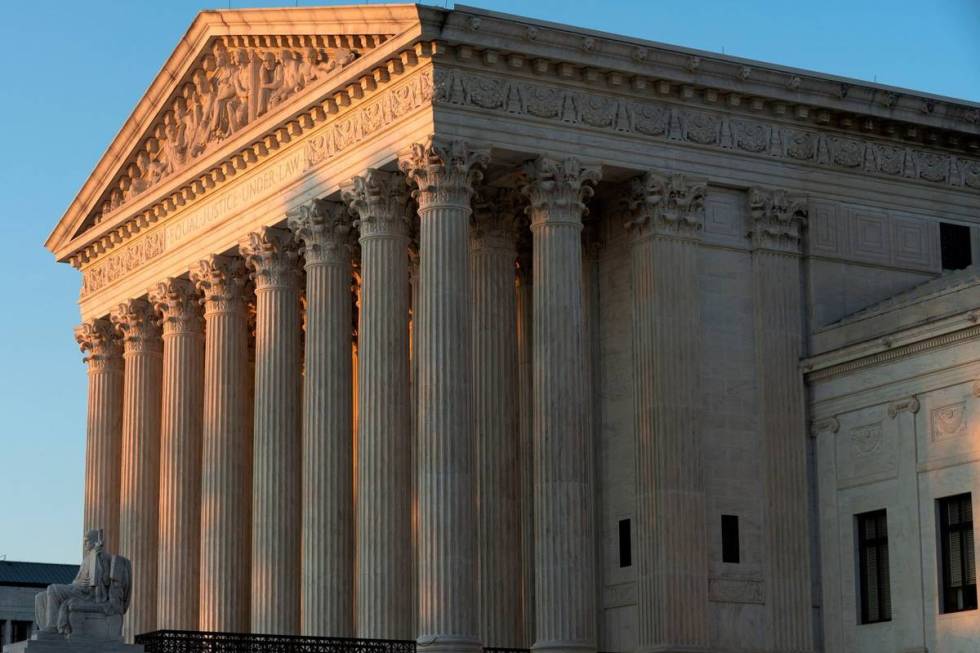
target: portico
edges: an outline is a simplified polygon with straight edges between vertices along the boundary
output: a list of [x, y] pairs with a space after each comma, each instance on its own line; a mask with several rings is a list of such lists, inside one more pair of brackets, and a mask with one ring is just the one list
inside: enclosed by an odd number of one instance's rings
[[[862, 256], [843, 216], [878, 216], [882, 234], [904, 229], [871, 264], [884, 266], [877, 294], [936, 275], [936, 207], [961, 220], [980, 207], [977, 117], [952, 100], [925, 114], [923, 97], [895, 97], [879, 87], [850, 87], [832, 78], [468, 9], [444, 10], [411, 5], [202, 12], [49, 239], [47, 247], [82, 273], [78, 338], [89, 368], [85, 528], [99, 528], [135, 569], [126, 636], [163, 629], [418, 640], [418, 648], [443, 653], [494, 647], [571, 651], [818, 650], [821, 614], [810, 569], [816, 538], [809, 525], [805, 386], [798, 366], [812, 325], [821, 297], [849, 292], [830, 278]], [[719, 556], [721, 514], [742, 516], [744, 561], [734, 565]]]

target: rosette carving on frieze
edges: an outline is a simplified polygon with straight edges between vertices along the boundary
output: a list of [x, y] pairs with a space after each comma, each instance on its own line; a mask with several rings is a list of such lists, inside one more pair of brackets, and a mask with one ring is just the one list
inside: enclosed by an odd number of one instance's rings
[[292, 233], [287, 229], [272, 227], [263, 227], [258, 230], [247, 234], [239, 241], [239, 250], [252, 274], [257, 290], [268, 287], [296, 286], [300, 282], [301, 275], [298, 260], [298, 248]]
[[337, 263], [343, 260], [349, 261], [352, 243], [353, 217], [348, 206], [341, 202], [319, 199], [315, 199], [287, 212], [287, 222], [297, 242], [300, 243], [307, 266], [329, 263]]
[[113, 366], [121, 366], [121, 360], [122, 348], [118, 333], [110, 319], [104, 318], [100, 318], [78, 325], [74, 331], [75, 338], [83, 354], [83, 361], [94, 369], [101, 369]]
[[594, 195], [594, 186], [601, 177], [600, 166], [586, 165], [574, 157], [559, 160], [542, 157], [524, 163], [525, 182], [520, 189], [529, 201], [529, 213], [532, 227], [545, 223], [571, 222], [580, 225], [582, 216], [587, 213], [586, 201]]
[[446, 140], [429, 138], [426, 142], [413, 144], [408, 153], [400, 159], [399, 166], [411, 183], [417, 187], [412, 196], [417, 199], [420, 210], [435, 206], [470, 206], [475, 186], [482, 178], [482, 170], [489, 162], [490, 148], [472, 146], [462, 140]]
[[750, 226], [749, 235], [755, 247], [765, 249], [774, 249], [794, 253], [799, 252], [802, 235], [807, 225], [807, 202], [805, 197], [793, 194], [783, 189], [774, 189], [752, 188], [749, 192]]
[[112, 311], [110, 318], [123, 340], [125, 352], [158, 352], [162, 350], [161, 331], [160, 323], [152, 304], [146, 299], [141, 298], [129, 300], [118, 305], [116, 309]]
[[369, 168], [364, 175], [356, 176], [341, 191], [342, 200], [347, 204], [357, 217], [353, 225], [360, 231], [361, 237], [392, 235], [407, 235], [411, 216], [413, 209], [410, 190], [403, 175]]
[[626, 228], [635, 234], [642, 235], [652, 233], [691, 237], [695, 236], [702, 228], [704, 202], [707, 190], [707, 182], [703, 180], [693, 180], [681, 174], [666, 175], [651, 171], [631, 180], [628, 199], [629, 218], [625, 224]]
[[165, 334], [175, 333], [202, 332], [203, 322], [200, 305], [200, 296], [194, 283], [188, 279], [176, 278], [169, 278], [155, 285], [148, 293], [149, 299], [156, 312], [162, 316], [163, 330]]
[[200, 261], [191, 269], [190, 278], [199, 292], [203, 295], [206, 313], [219, 312], [244, 311], [245, 301], [245, 290], [248, 280], [244, 262], [240, 257], [221, 255], [213, 255]]

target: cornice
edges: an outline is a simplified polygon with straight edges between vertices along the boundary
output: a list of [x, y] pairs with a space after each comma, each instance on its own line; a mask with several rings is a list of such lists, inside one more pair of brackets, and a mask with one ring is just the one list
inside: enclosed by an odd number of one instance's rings
[[803, 120], [826, 125], [848, 123], [860, 130], [898, 135], [911, 140], [980, 151], [980, 104], [937, 95], [688, 48], [457, 5], [447, 18], [441, 37], [448, 42], [503, 56], [519, 52], [535, 67], [541, 62], [564, 63], [593, 70], [601, 77], [614, 72], [624, 76], [625, 83], [670, 84], [712, 102], [744, 102]]
[[[129, 222], [128, 229], [141, 229], [164, 213], [210, 190], [208, 180], [231, 169], [233, 175], [262, 155], [262, 150], [277, 147], [280, 137], [261, 128], [275, 118], [287, 135], [310, 127], [306, 115], [311, 103], [345, 102], [344, 86], [352, 86], [351, 94], [370, 82], [358, 78], [376, 76], [375, 68], [385, 69], [389, 59], [398, 61], [426, 34], [432, 34], [441, 14], [435, 9], [406, 5], [205, 11], [198, 15], [115, 138], [44, 245], [62, 261], [68, 260], [85, 244]], [[168, 107], [188, 80], [188, 75], [216, 39], [258, 40], [269, 39], [271, 34], [278, 38], [317, 38], [321, 40], [359, 38], [358, 42], [372, 49], [324, 86], [315, 86], [298, 93], [264, 117], [260, 124], [252, 124], [204, 157], [143, 195], [123, 212], [79, 237], [74, 237], [83, 223], [97, 210], [137, 149], [144, 145], [161, 117], [161, 107]]]

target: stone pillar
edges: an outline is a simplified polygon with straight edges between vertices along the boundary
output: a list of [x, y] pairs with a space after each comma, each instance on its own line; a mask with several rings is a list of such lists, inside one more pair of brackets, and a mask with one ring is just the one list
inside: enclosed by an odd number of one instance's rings
[[516, 250], [516, 220], [519, 208], [512, 191], [485, 188], [474, 208], [470, 244], [472, 309], [473, 411], [477, 449], [479, 578], [480, 634], [485, 647], [518, 648], [523, 647], [522, 582], [521, 511], [517, 383], [516, 296], [514, 289]]
[[302, 604], [301, 635], [353, 637], [353, 621], [354, 518], [353, 511], [352, 406], [351, 253], [351, 218], [346, 206], [340, 203], [316, 200], [290, 213], [289, 224], [305, 258], [307, 307], [302, 430]]
[[153, 288], [148, 296], [156, 311], [162, 315], [163, 333], [163, 382], [161, 416], [160, 517], [159, 532], [157, 629], [197, 630], [199, 617], [199, 593], [202, 417], [203, 406], [204, 356], [203, 320], [198, 296], [192, 281], [171, 278]]
[[765, 450], [766, 538], [768, 552], [767, 601], [770, 617], [768, 632], [772, 650], [810, 651], [813, 647], [811, 617], [812, 610], [809, 557], [805, 411], [803, 379], [798, 365], [803, 351], [803, 312], [800, 261], [801, 232], [806, 228], [806, 200], [785, 191], [753, 188], [749, 192], [750, 225], [755, 311], [755, 335], [761, 429]]
[[112, 314], [112, 320], [123, 339], [125, 368], [123, 411], [119, 554], [130, 559], [133, 571], [131, 605], [125, 617], [123, 634], [125, 641], [132, 642], [135, 635], [156, 630], [156, 616], [160, 455], [160, 436], [162, 353], [161, 332], [153, 308], [146, 299], [136, 299], [120, 304]]
[[358, 638], [410, 639], [414, 632], [410, 598], [411, 560], [411, 521], [408, 305], [409, 299], [408, 258], [408, 189], [401, 175], [371, 169], [344, 188], [343, 198], [357, 214], [361, 249], [361, 296], [358, 333], [358, 443], [357, 448], [356, 533], [355, 623]]
[[252, 435], [250, 421], [247, 313], [244, 292], [247, 280], [243, 261], [239, 258], [219, 255], [201, 261], [192, 269], [191, 278], [204, 297], [205, 339], [201, 497], [200, 630], [223, 632], [247, 632], [249, 628], [250, 587], [251, 475]]
[[416, 331], [418, 366], [418, 500], [419, 602], [418, 645], [425, 651], [480, 651], [477, 593], [477, 538], [475, 456], [471, 407], [471, 376], [469, 264], [469, 225], [472, 184], [479, 178], [478, 167], [488, 162], [489, 151], [472, 149], [462, 142], [443, 143], [430, 140], [426, 145], [415, 144], [399, 164], [418, 189], [416, 195], [419, 206], [419, 288]]
[[534, 526], [533, 505], [534, 485], [533, 462], [533, 406], [532, 313], [533, 291], [530, 232], [522, 219], [518, 242], [518, 264], [515, 288], [516, 302], [516, 335], [518, 358], [517, 398], [519, 439], [518, 450], [518, 460], [521, 503], [520, 512], [522, 627], [523, 637], [521, 647], [528, 648], [533, 644], [534, 632]]
[[637, 539], [638, 651], [697, 650], [710, 644], [708, 605], [708, 567], [701, 435], [699, 423], [701, 356], [700, 293], [698, 279], [699, 238], [707, 183], [675, 175], [648, 173], [632, 182], [629, 198], [631, 220], [626, 224], [632, 233], [631, 254], [633, 336], [634, 425], [637, 445]]
[[533, 297], [533, 369], [535, 568], [536, 634], [534, 650], [572, 651], [595, 650], [595, 562], [593, 534], [593, 513], [588, 424], [588, 386], [586, 374], [583, 310], [581, 230], [585, 199], [592, 194], [591, 185], [599, 179], [599, 168], [582, 166], [574, 157], [559, 161], [541, 158], [526, 164], [527, 183], [523, 190], [530, 200], [535, 286]]
[[263, 228], [244, 237], [239, 246], [255, 282], [256, 308], [256, 345], [253, 438], [251, 630], [256, 633], [296, 634], [300, 627], [301, 514], [301, 431], [300, 427], [301, 357], [300, 275], [293, 238], [287, 229]]
[[88, 401], [86, 431], [86, 448], [83, 532], [100, 528], [104, 530], [107, 550], [118, 551], [120, 494], [121, 438], [123, 395], [123, 371], [122, 348], [110, 319], [100, 318], [80, 325], [75, 330], [75, 337], [85, 355], [84, 359], [88, 367]]

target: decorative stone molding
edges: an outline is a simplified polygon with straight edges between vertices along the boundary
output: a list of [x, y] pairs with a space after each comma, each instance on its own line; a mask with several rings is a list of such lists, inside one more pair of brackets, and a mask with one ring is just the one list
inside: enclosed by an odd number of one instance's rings
[[360, 232], [361, 237], [380, 236], [394, 232], [403, 235], [407, 235], [411, 216], [414, 212], [411, 205], [411, 196], [404, 177], [400, 174], [373, 169], [368, 169], [364, 175], [354, 177], [349, 184], [343, 187], [341, 195], [343, 200], [357, 216], [354, 225]]
[[197, 263], [191, 270], [190, 277], [199, 292], [203, 294], [206, 313], [243, 310], [245, 301], [244, 292], [248, 280], [244, 261], [238, 257], [219, 255], [214, 255]]
[[762, 157], [771, 157], [794, 163], [846, 170], [852, 172], [980, 190], [980, 160], [940, 151], [924, 150], [899, 141], [874, 140], [857, 134], [827, 133], [804, 127], [740, 115], [725, 114], [691, 106], [683, 106], [635, 97], [618, 96], [566, 87], [459, 70], [436, 69], [433, 103], [466, 107], [508, 115], [523, 116], [578, 128], [591, 128], [630, 136], [686, 143]]
[[399, 166], [410, 183], [418, 187], [413, 193], [421, 208], [448, 205], [454, 206], [463, 205], [468, 206], [472, 197], [474, 185], [482, 179], [482, 169], [489, 163], [489, 147], [473, 147], [461, 140], [447, 141], [430, 137], [424, 144], [413, 144], [409, 152], [399, 160]]
[[708, 596], [710, 601], [715, 602], [765, 605], [765, 585], [763, 580], [755, 579], [709, 578]]
[[889, 404], [888, 411], [889, 418], [895, 419], [897, 415], [904, 412], [908, 412], [914, 415], [919, 411], [920, 403], [916, 397], [910, 397], [895, 401]]
[[802, 234], [807, 224], [807, 211], [805, 198], [781, 189], [750, 188], [749, 193], [750, 227], [749, 234], [756, 249], [771, 249], [793, 253], [799, 253]]
[[239, 244], [239, 249], [245, 261], [246, 266], [252, 270], [252, 277], [255, 281], [257, 288], [277, 287], [298, 284], [300, 276], [300, 270], [297, 264], [298, 255], [295, 241], [290, 230], [271, 227], [264, 227], [243, 237]]
[[115, 328], [110, 320], [105, 318], [100, 318], [80, 324], [74, 330], [75, 339], [84, 355], [83, 360], [91, 368], [103, 368], [111, 366], [121, 366], [122, 347]]
[[200, 297], [194, 284], [191, 280], [176, 278], [168, 278], [167, 280], [156, 285], [149, 291], [149, 300], [155, 311], [162, 315], [162, 324], [164, 333], [203, 332], [203, 320], [200, 308]]
[[840, 425], [839, 421], [835, 416], [811, 422], [811, 426], [810, 430], [811, 436], [816, 436], [821, 433], [828, 432], [834, 434], [839, 433]]
[[320, 199], [316, 199], [287, 213], [288, 224], [294, 235], [296, 241], [300, 243], [305, 260], [306, 266], [317, 265], [337, 261], [340, 248], [346, 248], [345, 258], [349, 258], [352, 242], [353, 218], [348, 207], [344, 203]]
[[110, 318], [123, 340], [125, 352], [162, 352], [161, 328], [153, 307], [145, 298], [129, 300], [119, 305], [112, 313]]
[[528, 198], [530, 205], [528, 212], [530, 216], [532, 229], [543, 223], [571, 222], [576, 225], [581, 225], [581, 218], [588, 210], [585, 203], [594, 193], [594, 186], [601, 178], [600, 166], [584, 165], [576, 158], [572, 157], [560, 160], [541, 157], [524, 163], [525, 182], [520, 191]]
[[631, 217], [625, 224], [627, 229], [639, 235], [644, 235], [652, 233], [688, 237], [694, 237], [702, 228], [704, 202], [707, 189], [707, 181], [692, 180], [680, 174], [665, 175], [655, 172], [648, 172], [641, 176], [631, 180], [627, 202]]

